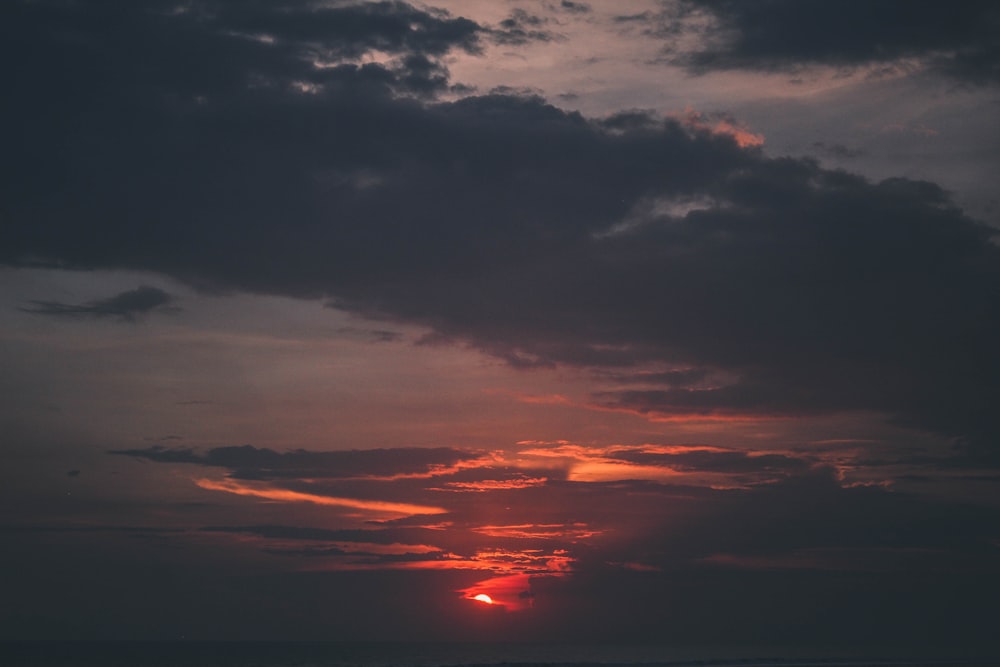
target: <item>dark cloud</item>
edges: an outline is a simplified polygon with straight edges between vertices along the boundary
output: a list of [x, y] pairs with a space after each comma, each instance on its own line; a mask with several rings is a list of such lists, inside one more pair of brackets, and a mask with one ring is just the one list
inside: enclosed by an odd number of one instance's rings
[[336, 541], [357, 542], [373, 544], [391, 544], [399, 542], [415, 534], [425, 535], [430, 532], [412, 528], [392, 529], [333, 529], [278, 525], [247, 525], [243, 526], [210, 526], [202, 528], [202, 532], [213, 533], [248, 534], [270, 539], [309, 541]]
[[648, 11], [639, 13], [626, 15], [617, 15], [612, 18], [616, 23], [621, 24], [639, 23], [648, 21], [654, 18], [654, 14]]
[[[249, 3], [214, 0], [181, 4], [160, 0], [138, 4], [118, 0], [94, 6], [77, 3], [13, 1], [0, 8], [0, 45], [7, 98], [12, 101], [4, 109], [6, 161], [24, 171], [5, 191], [30, 201], [45, 194], [36, 178], [56, 177], [55, 185], [84, 179], [97, 188], [123, 186], [121, 174], [109, 173], [107, 163], [92, 173], [73, 156], [79, 151], [91, 152], [96, 162], [119, 153], [122, 143], [134, 142], [133, 161], [173, 161], [165, 147], [185, 131], [173, 123], [207, 105], [245, 103], [272, 93], [356, 84], [365, 89], [388, 89], [421, 95], [437, 90], [444, 80], [440, 57], [454, 50], [477, 51], [481, 27], [469, 20], [415, 8], [403, 2], [373, 2], [334, 6], [295, 1]], [[163, 190], [150, 206], [164, 204], [177, 178], [174, 164], [167, 164], [159, 182]], [[385, 64], [358, 64], [359, 57], [378, 51], [390, 56]], [[116, 243], [118, 236], [90, 241]], [[190, 145], [178, 148], [192, 158]], [[119, 213], [130, 212], [126, 198]]]
[[281, 452], [246, 445], [213, 448], [204, 452], [155, 446], [143, 449], [115, 450], [110, 454], [130, 456], [162, 463], [188, 463], [229, 468], [234, 478], [253, 480], [263, 480], [308, 478], [343, 478], [377, 476], [390, 476], [400, 474], [424, 474], [438, 467], [450, 467], [462, 461], [479, 458], [483, 453], [449, 448], [402, 448], [316, 452], [301, 450]]
[[158, 526], [138, 526], [124, 525], [57, 523], [50, 522], [47, 523], [0, 524], [0, 534], [51, 533], [117, 533], [129, 535], [138, 535], [171, 534], [182, 533], [186, 529], [173, 528]]
[[550, 21], [546, 18], [532, 14], [522, 9], [514, 9], [508, 17], [500, 22], [498, 27], [491, 31], [491, 37], [497, 44], [510, 46], [523, 45], [537, 41], [548, 42], [560, 39], [557, 34], [544, 28]]
[[[650, 413], [758, 412], [787, 415], [874, 410], [905, 424], [964, 438], [981, 459], [1000, 442], [1000, 349], [1000, 253], [988, 229], [968, 217], [933, 183], [894, 178], [877, 183], [803, 159], [772, 159], [701, 122], [665, 119], [637, 110], [592, 120], [534, 97], [497, 93], [445, 103], [413, 98], [423, 80], [447, 83], [436, 54], [472, 47], [476, 26], [397, 3], [339, 7], [338, 21], [367, 27], [330, 29], [331, 67], [315, 68], [309, 5], [294, 5], [274, 26], [275, 42], [254, 37], [253, 9], [220, 4], [215, 12], [158, 13], [146, 6], [108, 5], [100, 18], [65, 5], [16, 4], [18, 35], [4, 46], [39, 55], [7, 59], [22, 63], [3, 111], [13, 175], [4, 181], [0, 260], [8, 265], [153, 270], [204, 287], [332, 300], [336, 306], [362, 315], [429, 327], [429, 340], [463, 342], [525, 369], [565, 364], [628, 375], [643, 363], [704, 370], [723, 380], [710, 386], [662, 378], [668, 386], [622, 386], [593, 398], [603, 406]], [[398, 54], [393, 63], [358, 65], [345, 57], [374, 47]], [[536, 24], [518, 14], [516, 26]]]
[[802, 472], [812, 468], [815, 462], [803, 457], [790, 456], [783, 454], [757, 454], [741, 451], [722, 451], [692, 448], [691, 450], [674, 453], [660, 453], [638, 450], [628, 450], [614, 451], [609, 454], [609, 458], [644, 465], [657, 465], [684, 472], [755, 473], [788, 472]]
[[559, 6], [561, 9], [574, 14], [586, 14], [591, 12], [591, 6], [587, 3], [581, 2], [577, 2], [570, 0], [561, 0]]
[[[916, 59], [945, 74], [967, 82], [990, 83], [1000, 82], [1000, 10], [989, 0], [944, 3], [936, 1], [880, 0], [843, 6], [824, 0], [781, 0], [765, 2], [741, 2], [737, 0], [684, 0], [661, 16], [661, 34], [670, 39], [689, 29], [700, 30], [704, 45], [691, 52], [673, 54], [676, 60], [696, 70], [733, 69], [792, 71], [808, 65], [819, 64], [850, 68], [871, 63], [907, 67], [906, 59]], [[705, 18], [710, 19], [710, 27], [692, 28], [692, 17], [703, 26]]]
[[114, 317], [126, 321], [134, 321], [139, 317], [155, 310], [165, 310], [175, 300], [170, 294], [158, 288], [147, 286], [141, 286], [135, 289], [123, 292], [111, 297], [82, 304], [69, 304], [52, 301], [31, 301], [32, 306], [19, 308], [24, 312], [43, 315], [66, 317]]

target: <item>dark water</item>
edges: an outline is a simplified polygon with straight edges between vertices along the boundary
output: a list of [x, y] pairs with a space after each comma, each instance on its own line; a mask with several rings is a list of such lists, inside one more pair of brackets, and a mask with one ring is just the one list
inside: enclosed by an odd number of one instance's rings
[[4, 667], [393, 667], [458, 667], [468, 665], [512, 665], [542, 667], [604, 666], [609, 667], [1000, 667], [1000, 661], [939, 656], [897, 658], [884, 655], [839, 657], [835, 655], [814, 657], [789, 651], [740, 653], [737, 649], [676, 649], [659, 646], [578, 646], [507, 644], [360, 643], [221, 642], [0, 642], [0, 664]]

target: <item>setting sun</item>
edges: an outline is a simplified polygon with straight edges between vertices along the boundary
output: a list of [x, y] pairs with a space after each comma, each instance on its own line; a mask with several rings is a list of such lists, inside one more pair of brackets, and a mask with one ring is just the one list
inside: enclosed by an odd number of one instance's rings
[[493, 599], [489, 595], [483, 594], [477, 594], [472, 599], [491, 605], [494, 604]]

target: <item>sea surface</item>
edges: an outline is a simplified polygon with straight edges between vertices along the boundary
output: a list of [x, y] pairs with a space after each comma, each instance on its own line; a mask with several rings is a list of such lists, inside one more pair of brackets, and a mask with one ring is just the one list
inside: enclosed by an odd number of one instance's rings
[[4, 667], [449, 667], [510, 665], [520, 667], [913, 667], [1000, 667], [1000, 660], [941, 655], [894, 657], [883, 652], [865, 656], [812, 655], [787, 649], [770, 651], [708, 648], [674, 648], [662, 646], [513, 644], [314, 642], [108, 642], [0, 642], [0, 664]]

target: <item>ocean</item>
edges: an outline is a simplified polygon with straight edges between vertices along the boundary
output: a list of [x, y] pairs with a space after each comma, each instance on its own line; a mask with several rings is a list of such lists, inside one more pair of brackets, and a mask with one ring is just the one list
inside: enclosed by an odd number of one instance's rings
[[0, 642], [0, 665], [7, 667], [451, 667], [512, 665], [520, 667], [913, 667], [1000, 667], [1000, 661], [978, 657], [921, 656], [895, 657], [882, 653], [866, 656], [809, 655], [785, 649], [769, 652], [711, 648], [677, 649], [663, 646], [619, 645], [484, 644], [478, 643], [244, 642], [118, 642]]

